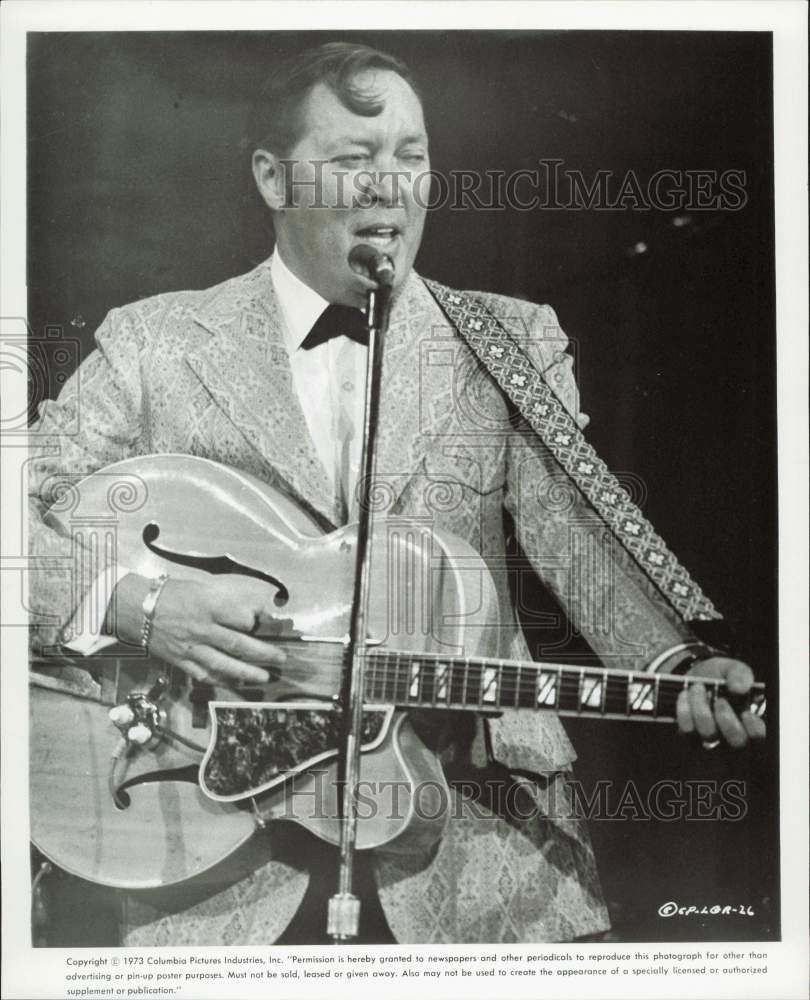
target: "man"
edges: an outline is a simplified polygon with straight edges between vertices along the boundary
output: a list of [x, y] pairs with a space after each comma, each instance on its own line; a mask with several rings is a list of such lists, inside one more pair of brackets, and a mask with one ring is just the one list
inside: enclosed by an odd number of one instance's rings
[[[498, 654], [529, 660], [510, 595], [503, 527], [506, 513], [532, 566], [606, 665], [630, 668], [689, 666], [697, 638], [634, 562], [608, 539], [599, 516], [576, 489], [562, 505], [554, 498], [561, 470], [545, 441], [517, 420], [498, 384], [482, 368], [440, 301], [441, 293], [412, 270], [425, 223], [429, 151], [421, 101], [403, 64], [364, 46], [330, 44], [303, 54], [277, 70], [266, 92], [264, 135], [253, 156], [254, 178], [273, 219], [277, 244], [270, 262], [212, 289], [156, 297], [112, 312], [97, 331], [97, 350], [40, 418], [39, 435], [53, 438], [33, 465], [32, 547], [38, 559], [64, 552], [65, 541], [41, 522], [60, 475], [87, 474], [128, 456], [158, 452], [196, 454], [250, 472], [292, 498], [327, 531], [353, 518], [356, 507], [366, 347], [337, 328], [322, 336], [318, 324], [336, 305], [359, 311], [375, 281], [348, 266], [352, 248], [368, 243], [393, 260], [396, 275], [383, 370], [377, 475], [388, 500], [377, 516], [427, 519], [434, 529], [458, 536], [483, 557], [493, 577], [499, 603]], [[403, 858], [380, 854], [370, 860], [392, 938], [400, 942], [565, 940], [602, 931], [608, 924], [587, 836], [580, 823], [549, 806], [549, 815], [520, 820], [491, 804], [455, 794], [452, 820], [438, 850]], [[77, 600], [68, 580], [51, 571], [34, 574], [33, 611], [59, 622], [36, 630], [39, 646], [61, 641], [89, 653], [105, 642], [89, 624], [114, 588], [104, 626], [111, 636], [138, 645], [199, 681], [261, 682], [285, 660], [280, 648], [254, 634], [256, 623], [274, 617], [273, 587], [247, 576], [221, 576], [204, 583], [146, 578], [113, 563], [99, 572], [85, 566]], [[271, 857], [237, 884], [124, 900], [123, 941], [128, 944], [260, 943], [278, 939], [302, 902], [309, 877], [306, 853], [270, 830]], [[530, 793], [540, 806], [562, 787], [575, 755], [556, 716], [506, 711], [499, 719], [460, 721], [438, 741], [448, 773], [482, 777], [503, 766], [534, 777]], [[583, 426], [565, 338], [551, 309], [494, 295], [477, 295], [496, 323], [523, 342], [530, 362], [573, 418]], [[737, 747], [764, 734], [763, 722], [746, 711], [739, 718], [723, 698], [712, 708], [699, 683], [678, 699], [680, 729]], [[731, 690], [744, 695], [754, 679], [747, 665], [709, 651], [690, 670], [727, 680]], [[451, 365], [422, 366], [421, 349], [436, 340]], [[80, 404], [80, 432], [67, 433]], [[428, 717], [423, 736], [429, 743], [436, 734]], [[368, 940], [391, 940], [378, 926]], [[585, 546], [572, 546], [572, 524]], [[601, 570], [586, 568], [595, 552]]]

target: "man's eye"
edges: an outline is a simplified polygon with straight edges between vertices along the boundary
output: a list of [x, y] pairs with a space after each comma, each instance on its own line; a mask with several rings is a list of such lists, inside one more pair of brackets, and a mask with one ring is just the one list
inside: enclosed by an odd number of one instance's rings
[[367, 159], [367, 155], [360, 153], [353, 153], [349, 154], [341, 154], [330, 159], [330, 163], [344, 164], [348, 165], [360, 163]]
[[403, 161], [416, 164], [425, 162], [426, 157], [425, 153], [417, 150], [406, 151], [399, 154], [399, 158]]

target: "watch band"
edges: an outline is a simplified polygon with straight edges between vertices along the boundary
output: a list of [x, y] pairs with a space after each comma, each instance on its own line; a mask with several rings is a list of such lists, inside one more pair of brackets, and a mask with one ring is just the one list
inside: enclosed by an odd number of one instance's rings
[[158, 601], [164, 587], [169, 578], [168, 574], [162, 574], [152, 580], [149, 591], [144, 599], [142, 606], [143, 619], [140, 639], [142, 648], [148, 653], [153, 627], [154, 617]]

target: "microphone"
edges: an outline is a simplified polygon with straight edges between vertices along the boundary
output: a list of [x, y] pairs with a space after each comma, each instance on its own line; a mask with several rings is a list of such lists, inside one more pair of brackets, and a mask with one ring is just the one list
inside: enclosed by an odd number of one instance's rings
[[395, 275], [395, 265], [389, 256], [382, 253], [372, 246], [367, 244], [359, 244], [352, 249], [348, 258], [349, 265], [355, 272], [363, 274], [375, 281], [382, 287], [391, 288]]

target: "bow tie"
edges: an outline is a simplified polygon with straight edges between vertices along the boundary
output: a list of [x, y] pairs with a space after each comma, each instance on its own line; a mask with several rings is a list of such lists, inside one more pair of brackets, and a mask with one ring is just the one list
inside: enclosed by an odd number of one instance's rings
[[334, 337], [345, 336], [367, 347], [369, 340], [368, 331], [363, 313], [358, 309], [342, 305], [332, 304], [325, 309], [301, 344], [302, 349], [309, 350], [327, 342]]

